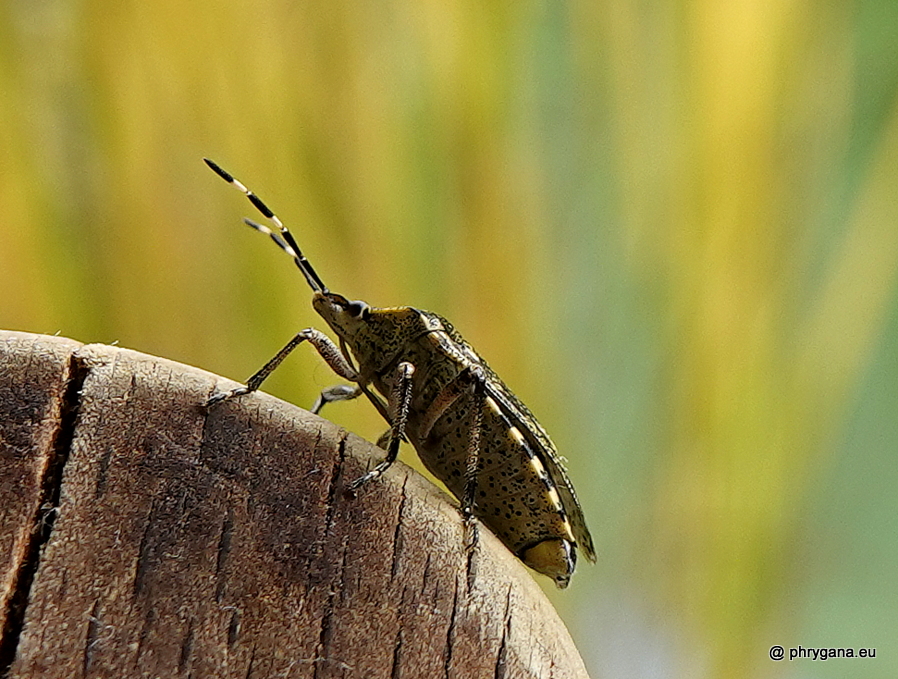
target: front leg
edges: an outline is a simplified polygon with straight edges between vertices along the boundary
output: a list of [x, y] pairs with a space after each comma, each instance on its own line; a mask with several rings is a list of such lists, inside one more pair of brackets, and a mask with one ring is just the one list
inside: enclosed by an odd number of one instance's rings
[[222, 402], [258, 390], [264, 381], [298, 345], [305, 341], [310, 342], [329, 366], [340, 376], [352, 382], [357, 382], [359, 378], [357, 371], [353, 368], [338, 347], [326, 335], [314, 328], [307, 328], [298, 333], [281, 350], [247, 381], [246, 385], [213, 395], [205, 404], [207, 409]]
[[314, 414], [319, 414], [324, 405], [333, 402], [351, 400], [360, 396], [363, 392], [358, 384], [340, 384], [327, 388], [322, 391], [310, 410]]
[[398, 365], [399, 378], [390, 400], [391, 404], [395, 404], [395, 415], [392, 419], [389, 442], [385, 459], [371, 470], [350, 484], [349, 491], [353, 492], [362, 485], [382, 475], [395, 461], [398, 455], [400, 442], [404, 438], [407, 419], [412, 396], [412, 378], [415, 368], [410, 362], [403, 362]]

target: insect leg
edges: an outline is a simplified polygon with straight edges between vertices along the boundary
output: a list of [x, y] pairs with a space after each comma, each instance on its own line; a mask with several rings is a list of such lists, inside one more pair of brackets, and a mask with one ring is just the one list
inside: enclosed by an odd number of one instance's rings
[[371, 470], [350, 484], [349, 491], [354, 491], [362, 485], [382, 475], [395, 461], [398, 455], [399, 445], [405, 434], [405, 427], [412, 395], [412, 378], [415, 368], [411, 363], [403, 361], [398, 366], [399, 377], [391, 401], [396, 404], [396, 412], [391, 425], [389, 444], [385, 459]]
[[483, 412], [486, 405], [486, 397], [482, 382], [476, 381], [474, 391], [474, 416], [470, 431], [466, 460], [464, 489], [461, 505], [461, 511], [464, 521], [467, 535], [469, 548], [473, 549], [476, 544], [477, 538], [475, 527], [473, 521], [478, 469], [480, 457], [480, 450], [481, 434], [483, 426]]
[[[376, 446], [386, 451], [390, 444], [392, 436], [392, 429], [386, 429], [378, 438], [376, 442]], [[408, 441], [404, 438], [403, 440]]]
[[422, 441], [427, 439], [435, 423], [460, 397], [469, 391], [472, 383], [482, 378], [482, 370], [476, 366], [468, 366], [461, 371], [447, 384], [441, 390], [430, 404], [422, 418], [420, 427], [419, 436]]
[[473, 555], [478, 542], [477, 525], [474, 521], [474, 501], [477, 490], [477, 474], [480, 463], [480, 441], [483, 428], [483, 410], [486, 406], [486, 395], [483, 388], [483, 382], [478, 380], [474, 385], [474, 420], [471, 424], [471, 431], [468, 441], [468, 449], [465, 461], [465, 485], [461, 500], [461, 513], [465, 528], [465, 547], [468, 552], [468, 574], [469, 586], [474, 573], [471, 569]]
[[339, 384], [323, 390], [309, 411], [315, 414], [319, 414], [324, 405], [332, 402], [350, 400], [357, 398], [363, 393], [360, 387], [356, 384]]
[[474, 421], [471, 426], [466, 457], [465, 480], [461, 502], [461, 512], [465, 523], [466, 543], [472, 551], [477, 541], [476, 527], [473, 522], [476, 485], [480, 456], [480, 443], [483, 424], [483, 413], [487, 398], [485, 391], [483, 372], [479, 366], [467, 366], [454, 377], [437, 395], [428, 407], [422, 418], [419, 434], [421, 440], [426, 440], [434, 425], [457, 400], [470, 391], [472, 384], [474, 393]]
[[224, 392], [213, 395], [206, 403], [207, 408], [226, 400], [258, 390], [264, 381], [302, 341], [309, 341], [315, 348], [328, 365], [340, 376], [354, 382], [358, 380], [359, 376], [355, 369], [350, 365], [337, 346], [323, 333], [313, 328], [307, 328], [296, 335], [281, 350], [247, 381], [246, 385]]

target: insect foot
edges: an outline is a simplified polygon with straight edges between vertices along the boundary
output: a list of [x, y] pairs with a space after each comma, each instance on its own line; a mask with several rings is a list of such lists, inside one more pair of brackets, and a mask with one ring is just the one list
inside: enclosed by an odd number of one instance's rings
[[245, 386], [241, 386], [225, 392], [220, 392], [215, 394], [208, 399], [203, 406], [206, 410], [210, 409], [224, 401], [243, 395], [250, 392], [249, 388]]

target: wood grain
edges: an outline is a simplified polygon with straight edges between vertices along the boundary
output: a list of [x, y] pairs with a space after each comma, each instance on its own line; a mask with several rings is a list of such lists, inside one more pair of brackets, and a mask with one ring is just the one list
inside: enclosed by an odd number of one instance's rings
[[344, 489], [383, 454], [381, 450], [325, 420], [265, 394], [254, 394], [205, 412], [200, 406], [214, 391], [234, 384], [194, 368], [123, 349], [25, 333], [0, 332], [0, 676], [11, 678], [90, 677], [587, 677], [582, 662], [563, 624], [526, 569], [482, 526], [478, 549], [468, 558], [459, 513], [443, 492], [401, 463], [350, 498]]

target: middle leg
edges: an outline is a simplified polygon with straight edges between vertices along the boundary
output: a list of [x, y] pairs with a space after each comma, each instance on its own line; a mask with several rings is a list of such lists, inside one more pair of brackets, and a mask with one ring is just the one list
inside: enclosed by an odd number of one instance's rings
[[381, 476], [395, 461], [398, 456], [399, 446], [405, 435], [405, 428], [412, 395], [412, 378], [415, 368], [410, 362], [401, 362], [397, 368], [399, 375], [391, 400], [395, 405], [395, 414], [392, 420], [389, 443], [386, 457], [382, 462], [350, 484], [349, 491], [354, 491], [364, 484]]

